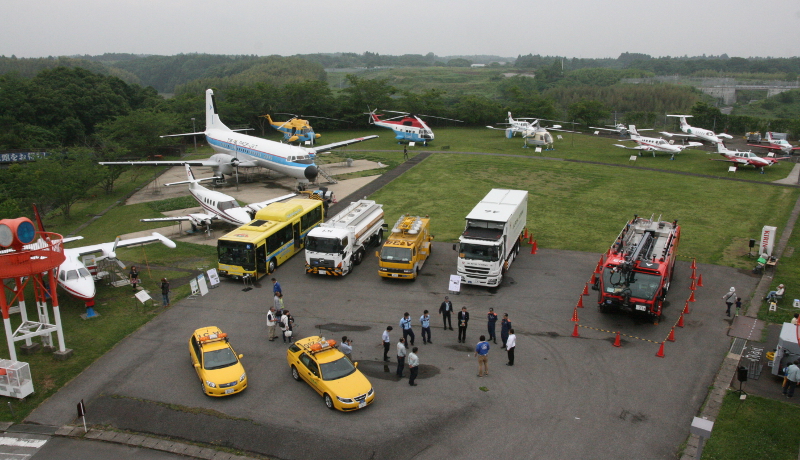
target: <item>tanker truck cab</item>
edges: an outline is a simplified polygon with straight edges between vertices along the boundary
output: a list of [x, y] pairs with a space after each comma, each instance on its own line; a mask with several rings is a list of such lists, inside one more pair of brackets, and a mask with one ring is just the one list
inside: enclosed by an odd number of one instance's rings
[[527, 216], [527, 206], [528, 192], [519, 190], [493, 189], [473, 209], [467, 216], [465, 229], [454, 248], [458, 251], [457, 273], [461, 278], [462, 283], [480, 285], [491, 287], [499, 286], [505, 273], [509, 268], [519, 253]]
[[432, 252], [432, 242], [434, 237], [430, 233], [430, 218], [405, 215], [400, 217], [394, 226], [381, 251], [376, 254], [379, 258], [379, 275], [385, 278], [416, 279], [425, 262]]

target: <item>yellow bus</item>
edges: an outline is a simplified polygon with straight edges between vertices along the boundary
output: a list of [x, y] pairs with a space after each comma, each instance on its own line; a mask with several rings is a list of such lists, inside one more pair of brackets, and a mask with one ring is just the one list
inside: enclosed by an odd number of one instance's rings
[[218, 239], [218, 271], [221, 276], [240, 278], [246, 275], [257, 279], [266, 274], [274, 271], [276, 267], [303, 249], [305, 237], [309, 230], [319, 225], [324, 220], [323, 202], [315, 199], [293, 199], [283, 202], [270, 204], [257, 212], [253, 221]]

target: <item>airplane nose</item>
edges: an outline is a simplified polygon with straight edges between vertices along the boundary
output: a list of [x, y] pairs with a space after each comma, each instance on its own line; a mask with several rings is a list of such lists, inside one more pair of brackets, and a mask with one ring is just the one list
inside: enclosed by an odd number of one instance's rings
[[318, 174], [318, 170], [316, 166], [315, 165], [311, 165], [306, 168], [305, 167], [304, 173], [305, 177], [310, 181], [311, 181], [315, 180]]

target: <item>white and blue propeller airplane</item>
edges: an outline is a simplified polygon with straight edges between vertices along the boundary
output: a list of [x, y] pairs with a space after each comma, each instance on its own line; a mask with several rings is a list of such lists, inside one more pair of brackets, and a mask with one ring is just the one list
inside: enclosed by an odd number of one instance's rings
[[160, 136], [165, 137], [204, 135], [208, 143], [217, 153], [205, 160], [167, 161], [100, 162], [101, 165], [159, 165], [176, 166], [180, 165], [203, 166], [212, 168], [214, 175], [223, 178], [225, 174], [231, 175], [240, 167], [253, 167], [260, 166], [298, 179], [302, 183], [313, 182], [320, 172], [314, 162], [315, 155], [337, 148], [371, 139], [378, 138], [377, 134], [309, 148], [290, 145], [240, 133], [227, 127], [219, 118], [213, 90], [206, 89], [206, 129], [202, 132], [188, 133]]
[[635, 147], [630, 147], [619, 144], [612, 144], [615, 146], [627, 149], [638, 150], [641, 157], [641, 151], [651, 151], [654, 157], [656, 152], [662, 152], [671, 154], [670, 160], [674, 160], [675, 154], [679, 153], [687, 148], [700, 146], [704, 145], [699, 142], [690, 142], [684, 145], [674, 145], [672, 140], [668, 142], [662, 138], [653, 138], [641, 136], [636, 129], [635, 125], [630, 125], [628, 129], [630, 136], [630, 140], [639, 144]]
[[680, 129], [684, 134], [671, 133], [667, 132], [661, 132], [661, 134], [671, 137], [676, 137], [693, 138], [709, 142], [713, 144], [718, 144], [723, 142], [722, 138], [728, 139], [732, 139], [732, 136], [725, 133], [715, 134], [713, 131], [691, 126], [686, 122], [686, 118], [692, 117], [692, 115], [666, 115], [669, 117], [675, 117], [680, 119]]
[[235, 198], [217, 191], [210, 190], [199, 184], [203, 181], [219, 179], [216, 177], [196, 179], [189, 164], [185, 165], [188, 180], [164, 184], [166, 186], [189, 184], [189, 192], [206, 212], [202, 213], [193, 213], [183, 216], [139, 219], [144, 222], [189, 221], [192, 229], [196, 231], [198, 226], [202, 226], [208, 229], [212, 221], [219, 220], [237, 226], [241, 226], [252, 221], [256, 212], [271, 203], [287, 199], [297, 195], [293, 193], [268, 200], [240, 207]]

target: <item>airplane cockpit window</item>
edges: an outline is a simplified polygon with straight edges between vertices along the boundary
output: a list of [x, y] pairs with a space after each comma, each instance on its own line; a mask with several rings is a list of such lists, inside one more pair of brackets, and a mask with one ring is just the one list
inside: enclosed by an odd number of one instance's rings
[[231, 201], [221, 202], [219, 204], [218, 208], [223, 211], [232, 208], [238, 207], [238, 203], [236, 201], [232, 200]]
[[62, 281], [66, 281], [66, 271], [62, 270], [59, 272], [58, 278]]
[[77, 270], [69, 270], [67, 273], [66, 278], [67, 276], [67, 281], [73, 280], [77, 280], [79, 278]]
[[85, 268], [82, 267], [78, 269], [78, 272], [81, 277], [90, 277], [91, 275], [91, 273]]

